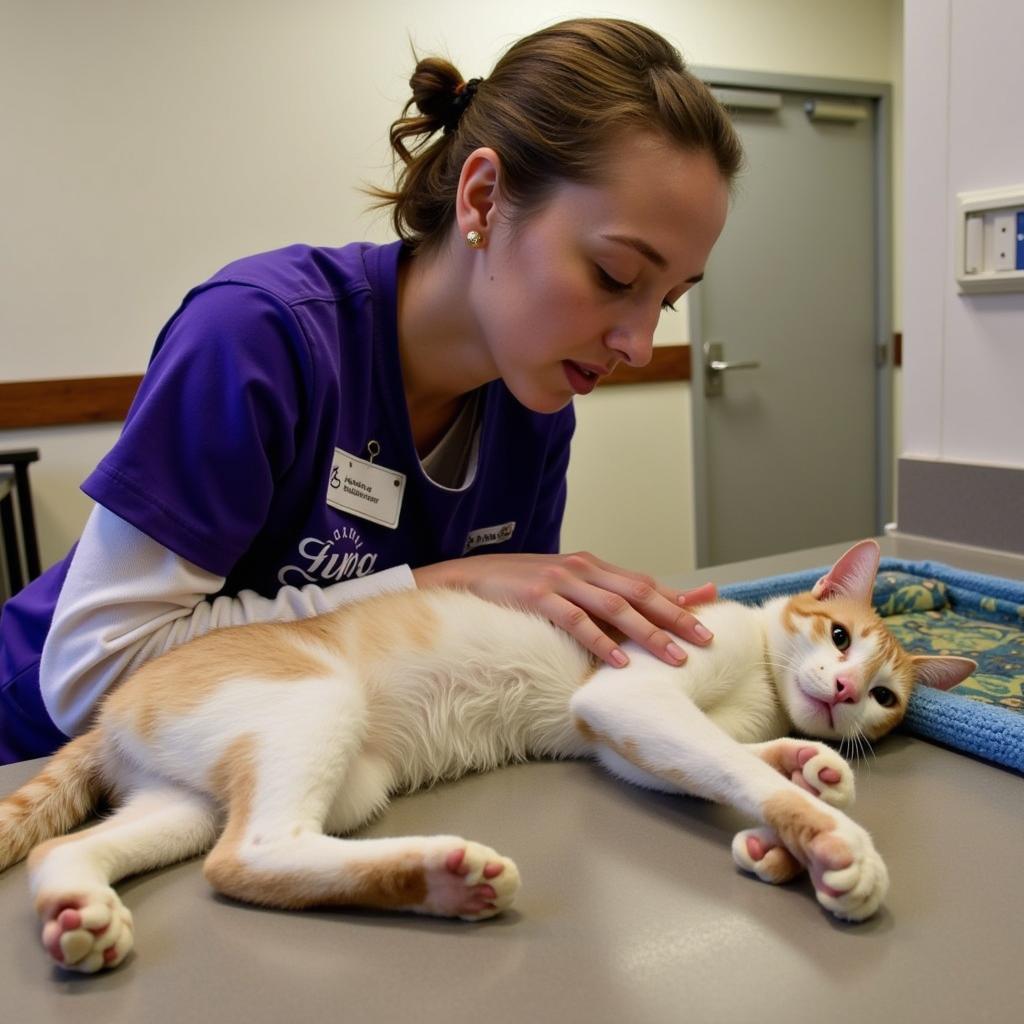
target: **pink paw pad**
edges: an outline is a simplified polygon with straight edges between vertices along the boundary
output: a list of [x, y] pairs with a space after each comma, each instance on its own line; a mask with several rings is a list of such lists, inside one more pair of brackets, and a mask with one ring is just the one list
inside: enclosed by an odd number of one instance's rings
[[762, 860], [770, 848], [762, 840], [752, 835], [747, 837], [746, 844], [748, 852], [752, 860], [756, 862]]
[[[821, 782], [828, 785], [835, 785], [841, 782], [842, 777], [839, 772], [832, 768], [823, 768], [818, 772], [818, 777]], [[797, 758], [801, 769], [814, 757], [818, 754], [817, 749], [810, 747], [804, 747], [798, 753]]]

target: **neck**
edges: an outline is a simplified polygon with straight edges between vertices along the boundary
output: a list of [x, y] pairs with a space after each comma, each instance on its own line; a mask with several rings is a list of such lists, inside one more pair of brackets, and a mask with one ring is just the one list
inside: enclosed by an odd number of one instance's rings
[[472, 252], [447, 244], [435, 253], [405, 258], [400, 262], [398, 284], [398, 317], [399, 351], [406, 399], [415, 433], [435, 433], [441, 423], [445, 428], [453, 419], [467, 394], [498, 376], [469, 303], [468, 294]]

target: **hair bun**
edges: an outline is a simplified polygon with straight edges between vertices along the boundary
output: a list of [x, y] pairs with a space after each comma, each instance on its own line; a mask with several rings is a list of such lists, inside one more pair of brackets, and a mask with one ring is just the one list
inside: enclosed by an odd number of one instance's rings
[[444, 126], [451, 106], [458, 89], [463, 83], [462, 76], [452, 63], [442, 58], [431, 57], [419, 60], [409, 82], [412, 93], [412, 102], [423, 116], [433, 123], [423, 127], [430, 131], [435, 131]]

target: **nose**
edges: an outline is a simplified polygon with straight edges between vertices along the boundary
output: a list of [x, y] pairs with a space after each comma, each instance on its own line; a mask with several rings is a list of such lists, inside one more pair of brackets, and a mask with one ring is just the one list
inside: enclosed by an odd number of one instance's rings
[[855, 703], [858, 699], [858, 695], [856, 685], [851, 675], [840, 675], [836, 677], [836, 690], [832, 702], [833, 705], [841, 703]]
[[654, 331], [657, 321], [651, 323], [645, 318], [638, 315], [631, 322], [618, 324], [606, 339], [608, 347], [620, 354], [624, 362], [631, 366], [641, 367], [647, 365], [652, 357]]

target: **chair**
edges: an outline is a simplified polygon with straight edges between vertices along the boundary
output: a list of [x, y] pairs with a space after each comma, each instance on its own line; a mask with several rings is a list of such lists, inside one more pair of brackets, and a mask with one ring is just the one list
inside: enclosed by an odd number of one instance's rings
[[30, 463], [40, 459], [37, 448], [11, 451], [0, 451], [0, 525], [9, 597], [21, 589], [27, 580], [31, 580], [40, 575], [41, 569], [28, 473]]

